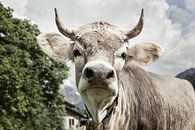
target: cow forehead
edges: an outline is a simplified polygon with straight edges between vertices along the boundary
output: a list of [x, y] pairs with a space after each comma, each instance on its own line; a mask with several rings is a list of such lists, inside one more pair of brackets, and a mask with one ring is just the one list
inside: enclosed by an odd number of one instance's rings
[[79, 39], [80, 44], [84, 47], [86, 51], [88, 56], [91, 55], [95, 55], [100, 52], [113, 53], [124, 44], [124, 42], [120, 35], [116, 33], [106, 29], [98, 29], [100, 30], [95, 30], [87, 32], [80, 36]]

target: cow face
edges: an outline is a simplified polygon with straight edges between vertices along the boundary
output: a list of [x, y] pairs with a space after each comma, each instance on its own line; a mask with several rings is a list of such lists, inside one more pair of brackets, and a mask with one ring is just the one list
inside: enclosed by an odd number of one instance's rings
[[56, 22], [59, 30], [65, 37], [58, 34], [43, 34], [38, 37], [38, 42], [43, 51], [50, 56], [56, 59], [61, 60], [69, 59], [74, 61], [76, 69], [76, 83], [81, 96], [85, 103], [87, 108], [92, 116], [94, 121], [98, 123], [102, 121], [105, 117], [107, 113], [107, 109], [113, 102], [117, 96], [119, 89], [118, 77], [117, 73], [119, 73], [123, 68], [126, 62], [136, 62], [140, 64], [145, 64], [151, 62], [162, 54], [163, 50], [159, 45], [152, 43], [145, 43], [136, 45], [130, 48], [127, 47], [127, 40], [139, 34], [142, 28], [143, 22], [143, 11], [137, 26], [132, 30], [125, 33], [115, 26], [105, 22], [97, 22], [85, 25], [73, 31], [63, 26], [58, 17], [56, 11]]

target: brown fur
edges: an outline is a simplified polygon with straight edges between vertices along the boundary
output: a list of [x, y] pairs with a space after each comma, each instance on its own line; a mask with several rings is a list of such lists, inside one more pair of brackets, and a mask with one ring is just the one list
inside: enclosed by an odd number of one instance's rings
[[[114, 126], [115, 130], [187, 130], [193, 127], [195, 123], [195, 94], [193, 89], [191, 85], [187, 81], [167, 76], [162, 76], [144, 71], [144, 70], [134, 65], [130, 64], [130, 65], [126, 66], [123, 71], [119, 73], [119, 79], [121, 86], [119, 94], [119, 107], [118, 109]], [[110, 118], [103, 123], [105, 128], [107, 123]]]

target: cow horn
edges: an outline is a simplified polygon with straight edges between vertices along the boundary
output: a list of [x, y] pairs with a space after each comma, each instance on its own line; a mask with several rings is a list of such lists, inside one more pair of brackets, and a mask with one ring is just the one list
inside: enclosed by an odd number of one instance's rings
[[73, 30], [70, 29], [63, 24], [61, 20], [58, 16], [57, 10], [55, 7], [54, 11], [55, 9], [55, 19], [57, 27], [59, 31], [60, 32], [65, 36], [69, 38], [71, 38], [75, 35], [74, 34]]
[[144, 19], [144, 9], [141, 10], [141, 15], [139, 19], [138, 23], [133, 29], [129, 31], [125, 34], [126, 36], [125, 42], [126, 41], [134, 37], [135, 37], [141, 33], [143, 27]]

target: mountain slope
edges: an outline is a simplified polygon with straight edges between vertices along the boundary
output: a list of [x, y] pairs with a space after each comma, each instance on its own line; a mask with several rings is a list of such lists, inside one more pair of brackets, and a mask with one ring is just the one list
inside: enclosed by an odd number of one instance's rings
[[60, 86], [60, 88], [59, 92], [64, 96], [64, 100], [74, 105], [83, 110], [85, 109], [84, 104], [84, 103], [81, 98], [76, 86], [74, 82], [70, 80], [65, 80], [63, 85]]
[[178, 74], [176, 77], [183, 79], [185, 79], [189, 81], [193, 86], [195, 89], [195, 68], [192, 68], [188, 69]]

